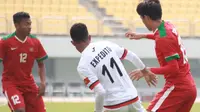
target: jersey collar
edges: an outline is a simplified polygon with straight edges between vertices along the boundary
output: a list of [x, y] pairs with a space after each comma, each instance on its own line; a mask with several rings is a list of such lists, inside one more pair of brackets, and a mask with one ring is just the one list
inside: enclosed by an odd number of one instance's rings
[[154, 34], [158, 31], [158, 27], [155, 31], [153, 31]]
[[23, 41], [21, 40], [15, 35], [15, 37], [19, 42], [24, 43], [25, 43], [27, 39], [27, 35], [26, 37]]
[[162, 22], [159, 26], [155, 31], [153, 31], [154, 34], [160, 29], [163, 27], [164, 27], [164, 23], [165, 23], [163, 19]]

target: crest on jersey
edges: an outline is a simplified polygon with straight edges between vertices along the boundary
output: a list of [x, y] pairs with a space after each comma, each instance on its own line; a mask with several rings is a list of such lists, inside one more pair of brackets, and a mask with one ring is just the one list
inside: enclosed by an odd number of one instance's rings
[[34, 48], [32, 47], [28, 49], [30, 50], [28, 51], [33, 52], [34, 50]]

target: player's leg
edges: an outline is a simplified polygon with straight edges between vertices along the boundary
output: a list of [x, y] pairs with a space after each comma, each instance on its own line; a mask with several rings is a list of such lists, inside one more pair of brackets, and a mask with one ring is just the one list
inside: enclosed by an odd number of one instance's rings
[[28, 92], [24, 94], [24, 100], [26, 104], [26, 112], [46, 112], [45, 105], [42, 97], [38, 97], [36, 92]]
[[[187, 89], [187, 90], [174, 87], [175, 86], [171, 86], [171, 87], [164, 88], [161, 92], [157, 94], [155, 98], [150, 104], [147, 110], [148, 110], [148, 112], [180, 112], [189, 112], [188, 110], [191, 109], [191, 106], [194, 102], [196, 94], [196, 88], [194, 89]], [[189, 104], [188, 106], [184, 107], [187, 103]], [[180, 111], [178, 110], [180, 109], [182, 110]], [[192, 100], [187, 100], [190, 99]], [[185, 108], [183, 109], [180, 108]], [[194, 98], [191, 98], [192, 97]], [[191, 102], [188, 102], [189, 101]]]
[[8, 103], [9, 107], [12, 112], [25, 112], [25, 106], [23, 97], [21, 92], [16, 89], [15, 87], [10, 87], [12, 88], [4, 89], [3, 92], [8, 101]]
[[130, 105], [129, 106], [129, 112], [146, 112], [146, 111], [142, 104], [141, 105], [141, 101], [140, 100]]
[[183, 92], [178, 90], [173, 86], [168, 86], [170, 87], [165, 87], [162, 91], [157, 94], [151, 102], [148, 108], [147, 109], [148, 112], [177, 112], [177, 110], [181, 107], [182, 101], [183, 103], [184, 97]]
[[184, 94], [190, 94], [188, 96], [188, 100], [184, 101], [182, 105], [178, 111], [176, 112], [190, 112], [191, 109], [195, 101], [197, 96], [197, 91], [195, 86], [194, 88], [189, 91], [186, 91], [188, 92]]

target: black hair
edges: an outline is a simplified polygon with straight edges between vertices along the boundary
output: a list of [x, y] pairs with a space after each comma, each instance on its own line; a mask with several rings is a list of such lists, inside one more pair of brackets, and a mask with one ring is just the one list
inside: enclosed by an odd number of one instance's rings
[[18, 12], [14, 14], [13, 17], [13, 22], [15, 23], [19, 23], [23, 20], [21, 19], [29, 19], [30, 17], [29, 13], [25, 12]]
[[139, 3], [136, 10], [139, 15], [143, 17], [145, 16], [149, 16], [152, 20], [157, 20], [162, 18], [162, 8], [159, 0], [146, 0], [143, 2]]
[[87, 26], [83, 23], [76, 23], [71, 27], [70, 31], [70, 35], [73, 41], [76, 42], [81, 42], [87, 40], [89, 35], [88, 32]]

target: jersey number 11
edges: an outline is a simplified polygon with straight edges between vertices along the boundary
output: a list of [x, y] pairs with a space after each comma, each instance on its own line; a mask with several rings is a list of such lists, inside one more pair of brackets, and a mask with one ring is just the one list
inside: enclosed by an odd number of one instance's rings
[[[115, 66], [120, 76], [124, 76], [123, 75], [119, 67], [113, 57], [110, 59], [110, 66], [113, 70], [114, 69], [114, 65]], [[114, 81], [109, 71], [106, 66], [107, 65], [103, 65], [102, 68], [102, 74], [105, 76], [107, 73], [108, 77], [113, 84], [114, 82]]]

